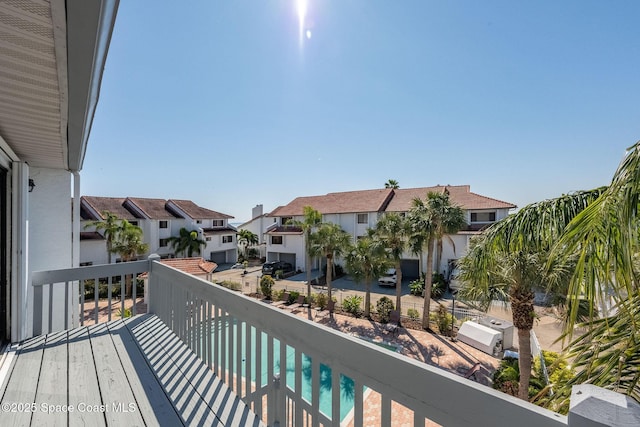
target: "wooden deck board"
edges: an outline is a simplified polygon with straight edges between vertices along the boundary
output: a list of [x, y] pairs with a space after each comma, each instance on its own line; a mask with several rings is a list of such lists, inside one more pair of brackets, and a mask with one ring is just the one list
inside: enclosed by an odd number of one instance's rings
[[[104, 413], [108, 425], [144, 425], [144, 421], [137, 407], [136, 400], [113, 343], [106, 324], [91, 325], [88, 330], [95, 360], [97, 377], [103, 403], [107, 409]], [[121, 405], [128, 409], [130, 404], [135, 404], [135, 410], [131, 412], [113, 409]]]
[[[230, 426], [243, 425], [262, 426], [260, 419], [184, 344], [155, 315], [141, 315], [124, 321], [120, 320], [33, 338], [22, 343], [11, 362], [6, 379], [0, 386], [0, 397], [3, 403], [22, 404], [21, 410], [0, 412], [0, 425], [43, 426], [61, 425], [122, 426], [174, 426], [185, 425]], [[58, 411], [46, 412], [42, 410], [50, 405], [58, 405], [75, 408], [73, 412]], [[36, 410], [25, 410], [24, 405], [36, 404]], [[86, 410], [87, 406], [106, 409]]]
[[45, 424], [64, 426], [67, 424], [67, 412], [62, 409], [67, 406], [68, 376], [67, 345], [67, 331], [47, 335], [41, 364], [40, 375], [35, 400], [38, 409], [33, 414], [31, 421], [32, 425], [46, 425]]
[[69, 390], [68, 403], [70, 407], [79, 409], [69, 416], [69, 426], [105, 426], [106, 422], [104, 414], [98, 411], [81, 411], [82, 405], [102, 405], [102, 401], [96, 375], [96, 368], [91, 345], [87, 328], [80, 328], [69, 331], [68, 335], [69, 355], [69, 366], [74, 370], [69, 376]]
[[14, 367], [2, 397], [2, 405], [10, 404], [9, 411], [2, 410], [0, 413], [0, 425], [17, 426], [30, 425], [32, 410], [25, 410], [24, 406], [35, 402], [39, 374], [42, 361], [43, 351], [43, 346], [45, 342], [45, 336], [38, 336], [23, 343], [17, 355]]
[[153, 321], [141, 323], [132, 329], [133, 334], [137, 339], [144, 352], [151, 367], [157, 375], [159, 382], [167, 392], [170, 398], [174, 403], [176, 409], [187, 425], [222, 425], [218, 419], [184, 375], [182, 371], [184, 360], [184, 354], [188, 353], [185, 345], [178, 341], [172, 342], [170, 337], [174, 335], [167, 328], [163, 328], [159, 319], [157, 322]]
[[[120, 356], [124, 370], [130, 381], [132, 389], [137, 401], [138, 408], [144, 418], [147, 425], [159, 425], [178, 426], [183, 424], [181, 420], [147, 363], [136, 342], [123, 321], [109, 323], [108, 327], [116, 349]], [[127, 321], [134, 324], [141, 320], [137, 317]], [[131, 380], [137, 378], [136, 382]]]

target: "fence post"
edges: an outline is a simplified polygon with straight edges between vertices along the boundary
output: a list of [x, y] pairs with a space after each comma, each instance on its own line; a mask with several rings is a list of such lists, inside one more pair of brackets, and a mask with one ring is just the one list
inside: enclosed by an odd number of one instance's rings
[[144, 295], [148, 297], [147, 304], [147, 313], [156, 313], [157, 309], [156, 305], [157, 301], [153, 297], [153, 286], [156, 286], [156, 281], [153, 275], [153, 267], [154, 261], [160, 261], [160, 256], [156, 254], [151, 254], [148, 258], [149, 265], [148, 266], [147, 280], [145, 282], [145, 286]]

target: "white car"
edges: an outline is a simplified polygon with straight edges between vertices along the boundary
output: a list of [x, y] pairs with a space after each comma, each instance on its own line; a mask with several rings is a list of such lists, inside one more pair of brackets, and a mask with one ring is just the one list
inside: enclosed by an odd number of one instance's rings
[[380, 277], [378, 280], [380, 286], [388, 286], [395, 287], [396, 285], [397, 277], [395, 268], [390, 268], [392, 269], [388, 269], [384, 276]]

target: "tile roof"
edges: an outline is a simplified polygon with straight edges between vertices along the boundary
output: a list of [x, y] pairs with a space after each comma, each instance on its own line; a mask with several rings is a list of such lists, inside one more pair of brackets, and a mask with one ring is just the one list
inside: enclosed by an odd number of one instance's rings
[[287, 205], [276, 208], [269, 216], [302, 216], [304, 206], [310, 206], [323, 214], [346, 213], [373, 212], [384, 211], [393, 193], [391, 189], [375, 189], [370, 190], [330, 193], [320, 196], [299, 197], [295, 199]]
[[445, 188], [449, 191], [451, 203], [468, 210], [481, 209], [509, 209], [517, 207], [514, 204], [484, 196], [471, 192], [469, 185], [459, 185], [457, 186], [439, 186], [404, 189], [398, 189], [394, 190], [394, 195], [386, 210], [393, 212], [405, 212], [411, 209], [413, 198], [425, 198], [428, 192], [435, 192], [439, 193], [444, 192]]
[[189, 200], [181, 200], [171, 199], [167, 202], [172, 203], [188, 215], [193, 219], [229, 219], [235, 217], [225, 214], [221, 213], [201, 207]]
[[136, 208], [143, 213], [146, 218], [151, 219], [160, 219], [164, 220], [169, 219], [179, 218], [179, 217], [166, 209], [166, 200], [162, 199], [144, 198], [137, 198], [127, 197], [124, 203], [131, 208], [136, 209]]
[[85, 219], [104, 220], [103, 212], [108, 211], [114, 214], [121, 219], [133, 220], [138, 219], [133, 213], [126, 209], [123, 205], [125, 198], [100, 197], [88, 196], [81, 196], [81, 205], [86, 204], [84, 210], [87, 215], [92, 217], [94, 216], [88, 208], [90, 208], [99, 213], [100, 218], [87, 218]]
[[182, 271], [186, 273], [198, 276], [212, 273], [218, 266], [215, 262], [206, 261], [200, 257], [193, 257], [189, 258], [180, 258], [162, 259], [160, 262]]

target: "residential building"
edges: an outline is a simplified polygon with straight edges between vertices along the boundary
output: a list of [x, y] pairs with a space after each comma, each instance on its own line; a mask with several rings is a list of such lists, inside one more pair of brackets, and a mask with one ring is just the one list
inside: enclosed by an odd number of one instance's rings
[[[232, 216], [203, 208], [188, 200], [171, 200], [128, 197], [124, 198], [81, 196], [81, 214], [84, 230], [81, 235], [80, 261], [81, 265], [105, 264], [108, 260], [105, 240], [100, 230], [95, 230], [93, 222], [104, 220], [104, 211], [114, 213], [118, 218], [126, 220], [142, 229], [145, 243], [149, 245], [149, 251], [140, 257], [145, 257], [151, 253], [159, 254], [164, 259], [175, 255], [170, 243], [170, 238], [178, 235], [181, 228], [197, 232], [200, 239], [207, 243], [200, 253], [207, 259], [220, 264], [234, 262], [237, 258], [236, 229], [227, 223]], [[118, 256], [112, 256], [113, 263], [119, 261]]]
[[[465, 212], [467, 227], [454, 235], [446, 236], [443, 240], [443, 252], [439, 263], [434, 259], [434, 270], [447, 275], [453, 262], [466, 253], [471, 237], [477, 234], [485, 227], [507, 216], [510, 210], [516, 208], [514, 204], [498, 200], [471, 192], [469, 185], [439, 186], [404, 189], [377, 189], [334, 193], [318, 196], [298, 197], [289, 203], [274, 210], [268, 216], [273, 218], [274, 222], [267, 228], [267, 261], [281, 260], [292, 263], [296, 268], [304, 269], [304, 237], [300, 229], [288, 224], [293, 220], [303, 220], [303, 206], [311, 206], [322, 214], [323, 221], [338, 224], [355, 240], [367, 234], [367, 229], [374, 227], [381, 216], [389, 212], [396, 212], [403, 215], [409, 211], [415, 198], [425, 198], [429, 192], [448, 192], [452, 204], [462, 207]], [[403, 277], [409, 278], [418, 277], [421, 271], [425, 271], [426, 256], [421, 257], [406, 250], [402, 260]], [[314, 260], [314, 268], [317, 268], [319, 260]]]
[[[260, 257], [266, 257], [266, 234], [268, 227], [274, 223], [274, 219], [269, 217], [268, 214], [263, 213], [263, 205], [259, 204], [252, 208], [252, 219], [238, 226], [238, 230], [246, 229], [258, 236], [258, 243], [255, 247], [258, 249]], [[245, 248], [238, 248], [242, 250]]]

